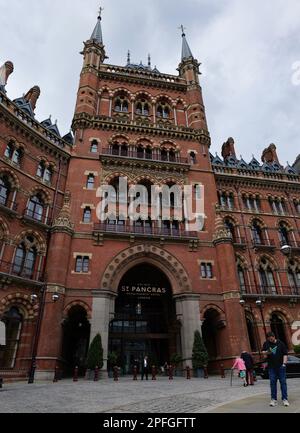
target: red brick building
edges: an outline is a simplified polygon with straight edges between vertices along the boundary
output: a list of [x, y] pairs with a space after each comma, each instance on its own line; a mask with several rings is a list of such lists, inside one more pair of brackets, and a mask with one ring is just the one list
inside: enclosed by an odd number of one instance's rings
[[[27, 373], [35, 354], [38, 378], [52, 378], [56, 364], [69, 375], [77, 364], [83, 372], [89, 343], [97, 333], [101, 333], [105, 363], [110, 352], [117, 352], [119, 362], [125, 373], [130, 372], [132, 365], [145, 354], [161, 366], [176, 352], [182, 356], [184, 365], [190, 364], [195, 330], [201, 331], [209, 353], [213, 370], [220, 361], [231, 366], [232, 359], [243, 349], [259, 353], [265, 330], [272, 330], [293, 349], [292, 333], [297, 331], [295, 323], [300, 320], [300, 231], [300, 178], [298, 165], [284, 168], [278, 160], [274, 144], [264, 151], [261, 163], [254, 158], [248, 163], [236, 158], [234, 142], [231, 138], [222, 146], [222, 158], [210, 154], [211, 143], [199, 79], [199, 63], [194, 57], [183, 33], [182, 59], [176, 76], [165, 74], [152, 67], [150, 57], [147, 65], [131, 63], [129, 54], [126, 66], [108, 65], [99, 16], [91, 38], [84, 45], [83, 64], [71, 134], [61, 137], [58, 127], [49, 119], [39, 123], [35, 118], [34, 111], [40, 88], [34, 87], [23, 97], [12, 102], [5, 93], [5, 84], [14, 67], [9, 61], [0, 70], [0, 260], [0, 311], [2, 343], [5, 328], [5, 344], [0, 347], [0, 371], [16, 376]], [[152, 185], [204, 186], [205, 223], [202, 231], [193, 231], [188, 221], [140, 219], [134, 223], [121, 218], [122, 208], [127, 202], [118, 190], [119, 218], [99, 223], [97, 216], [97, 190], [102, 184], [117, 185], [119, 177], [127, 178], [129, 186], [142, 185], [149, 190]]]

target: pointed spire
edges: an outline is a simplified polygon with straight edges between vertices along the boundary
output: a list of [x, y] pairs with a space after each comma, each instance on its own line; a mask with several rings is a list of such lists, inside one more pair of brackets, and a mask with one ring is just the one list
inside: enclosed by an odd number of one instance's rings
[[103, 45], [102, 29], [101, 24], [102, 17], [101, 16], [103, 10], [105, 10], [101, 7], [100, 6], [97, 23], [91, 37], [91, 40], [95, 40], [98, 44]]
[[193, 54], [192, 53], [190, 48], [186, 39], [185, 29], [182, 24], [181, 26], [182, 36], [182, 61], [190, 58], [194, 58]]
[[130, 50], [128, 50], [127, 57], [127, 64], [128, 66], [131, 62], [131, 55]]
[[148, 67], [151, 68], [151, 56], [152, 55], [148, 54]]

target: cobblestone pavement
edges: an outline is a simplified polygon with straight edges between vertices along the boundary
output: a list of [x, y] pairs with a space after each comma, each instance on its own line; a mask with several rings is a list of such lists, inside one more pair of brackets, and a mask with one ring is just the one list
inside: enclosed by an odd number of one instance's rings
[[[238, 378], [234, 379], [232, 388], [230, 384], [230, 378], [223, 379], [216, 377], [207, 379], [193, 379], [189, 381], [183, 378], [175, 378], [173, 382], [165, 378], [160, 378], [156, 381], [134, 381], [130, 378], [121, 378], [119, 382], [107, 379], [103, 379], [98, 382], [87, 381], [83, 379], [76, 383], [66, 380], [55, 383], [38, 382], [31, 385], [24, 383], [5, 384], [0, 393], [0, 413], [139, 413], [198, 413], [221, 409], [221, 405], [251, 397], [253, 403], [259, 398], [259, 405], [268, 409], [269, 397], [269, 382], [264, 380], [258, 380], [253, 387], [244, 388]], [[299, 379], [289, 379], [288, 384], [290, 392], [297, 392], [300, 384]], [[235, 403], [229, 407], [229, 411], [234, 411]]]

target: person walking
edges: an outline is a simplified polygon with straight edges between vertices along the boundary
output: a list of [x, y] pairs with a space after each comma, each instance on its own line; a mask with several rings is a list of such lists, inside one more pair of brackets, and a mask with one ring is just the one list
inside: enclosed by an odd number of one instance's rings
[[246, 368], [246, 382], [247, 386], [251, 385], [252, 387], [254, 384], [254, 378], [253, 374], [254, 362], [252, 357], [251, 354], [246, 351], [243, 351], [241, 355], [241, 357], [243, 360], [245, 364]]
[[245, 363], [241, 357], [239, 356], [237, 356], [235, 361], [232, 367], [232, 370], [237, 369], [239, 370], [239, 376], [242, 380], [243, 378], [244, 387], [248, 386], [247, 385], [246, 380], [246, 368]]
[[143, 360], [142, 367], [142, 375], [141, 380], [145, 379], [144, 378], [144, 376], [146, 376], [146, 380], [148, 380], [149, 369], [148, 360], [148, 356], [145, 356]]
[[272, 331], [266, 334], [267, 340], [263, 346], [262, 353], [267, 357], [269, 376], [270, 380], [271, 394], [271, 399], [270, 406], [273, 407], [277, 405], [277, 381], [279, 380], [281, 386], [281, 390], [283, 405], [287, 407], [289, 406], [287, 386], [286, 377], [286, 366], [288, 358], [288, 353], [287, 348], [283, 342], [276, 338], [275, 334]]

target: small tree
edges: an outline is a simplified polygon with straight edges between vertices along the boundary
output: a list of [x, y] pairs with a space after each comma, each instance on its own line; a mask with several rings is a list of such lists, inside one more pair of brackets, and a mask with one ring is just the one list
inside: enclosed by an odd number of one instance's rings
[[194, 338], [193, 350], [192, 355], [192, 359], [193, 369], [199, 369], [207, 366], [207, 365], [209, 358], [207, 351], [202, 338], [199, 331], [195, 331]]
[[300, 354], [300, 345], [295, 345], [293, 346], [294, 350], [294, 351], [296, 354]]
[[115, 352], [113, 351], [108, 353], [108, 359], [109, 367], [112, 368], [115, 366], [116, 366], [118, 358], [118, 354]]
[[93, 340], [91, 344], [88, 352], [87, 361], [87, 368], [91, 370], [93, 370], [97, 367], [102, 368], [103, 366], [103, 351], [102, 342], [100, 334], [97, 334]]
[[171, 364], [177, 367], [182, 361], [182, 357], [177, 353], [175, 353], [171, 355], [170, 360]]

